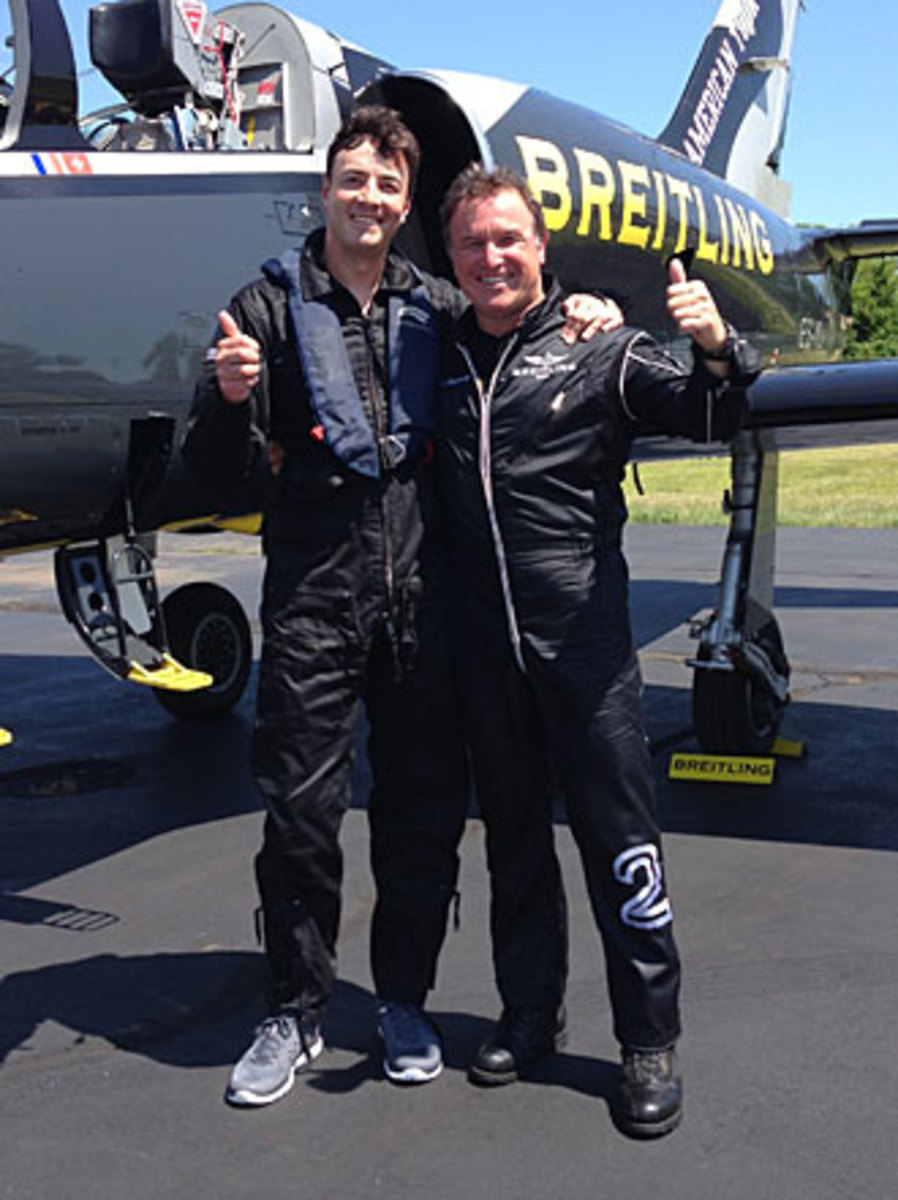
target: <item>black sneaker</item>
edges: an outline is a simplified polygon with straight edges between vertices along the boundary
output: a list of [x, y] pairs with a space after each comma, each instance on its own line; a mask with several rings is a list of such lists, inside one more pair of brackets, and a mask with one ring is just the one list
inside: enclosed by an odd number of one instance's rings
[[227, 1103], [240, 1107], [266, 1105], [274, 1102], [287, 1094], [293, 1085], [296, 1072], [308, 1065], [323, 1052], [324, 1044], [318, 1023], [302, 1016], [298, 1018], [291, 1014], [280, 1014], [266, 1019], [256, 1028], [254, 1041], [234, 1067], [225, 1095]]
[[659, 1137], [673, 1131], [680, 1123], [682, 1116], [683, 1092], [682, 1080], [678, 1072], [675, 1049], [671, 1047], [661, 1050], [639, 1051], [623, 1048], [621, 1080], [613, 1115], [618, 1128], [629, 1136], [637, 1138]]
[[531, 1008], [506, 1009], [488, 1039], [482, 1044], [469, 1068], [468, 1075], [470, 1081], [483, 1086], [497, 1086], [517, 1081], [522, 1069], [562, 1047], [566, 1041], [566, 1019], [563, 1007], [558, 1010]]

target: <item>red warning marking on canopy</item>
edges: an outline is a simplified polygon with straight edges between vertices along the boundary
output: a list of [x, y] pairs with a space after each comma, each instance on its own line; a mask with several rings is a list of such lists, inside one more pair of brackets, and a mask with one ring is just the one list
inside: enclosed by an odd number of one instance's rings
[[200, 0], [179, 0], [179, 11], [193, 41], [198, 44], [200, 42], [207, 11], [206, 5]]

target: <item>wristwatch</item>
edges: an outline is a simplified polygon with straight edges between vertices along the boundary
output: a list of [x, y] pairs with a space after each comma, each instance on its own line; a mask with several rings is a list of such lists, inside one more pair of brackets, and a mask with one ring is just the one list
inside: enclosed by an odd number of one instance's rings
[[701, 355], [705, 360], [720, 362], [728, 362], [732, 360], [740, 336], [732, 325], [725, 323], [726, 336], [721, 349], [714, 351], [709, 351], [700, 346], [698, 348]]

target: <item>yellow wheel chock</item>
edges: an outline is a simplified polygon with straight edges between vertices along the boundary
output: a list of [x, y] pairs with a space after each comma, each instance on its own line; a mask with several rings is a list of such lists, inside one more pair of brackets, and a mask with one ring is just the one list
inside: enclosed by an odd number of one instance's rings
[[181, 692], [192, 692], [211, 686], [213, 678], [210, 674], [186, 667], [179, 663], [168, 653], [163, 653], [160, 665], [147, 667], [135, 662], [131, 663], [127, 676], [129, 681], [167, 690]]

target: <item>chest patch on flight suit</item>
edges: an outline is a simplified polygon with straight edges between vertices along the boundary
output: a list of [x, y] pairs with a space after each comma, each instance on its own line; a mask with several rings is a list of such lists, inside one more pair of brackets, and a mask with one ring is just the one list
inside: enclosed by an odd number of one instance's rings
[[548, 379], [561, 374], [567, 374], [576, 369], [577, 364], [566, 354], [558, 354], [548, 351], [543, 354], [521, 355], [523, 365], [517, 365], [511, 369], [511, 376], [518, 378], [532, 378], [540, 381]]

